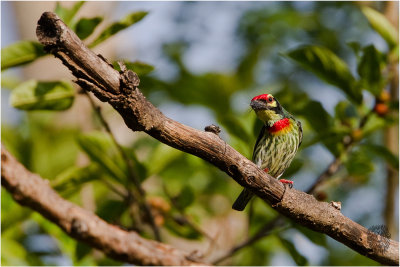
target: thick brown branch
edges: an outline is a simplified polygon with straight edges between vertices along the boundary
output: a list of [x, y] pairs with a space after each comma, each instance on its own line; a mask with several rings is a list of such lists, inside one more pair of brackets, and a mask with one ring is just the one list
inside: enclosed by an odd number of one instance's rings
[[184, 125], [166, 117], [145, 98], [136, 86], [131, 86], [136, 82], [126, 83], [134, 75], [129, 71], [119, 74], [106, 62], [85, 47], [69, 28], [53, 13], [45, 12], [38, 23], [37, 34], [40, 41], [69, 68], [78, 79], [78, 83], [86, 89], [93, 91], [101, 100], [109, 102], [121, 115], [128, 127], [134, 130], [142, 130], [162, 142], [175, 148], [197, 156], [213, 164], [229, 175], [240, 184], [248, 188], [261, 198], [270, 204], [282, 214], [311, 229], [328, 235], [358, 252], [384, 264], [399, 265], [398, 248], [398, 242], [388, 239], [388, 248], [382, 249], [379, 235], [375, 234], [341, 214], [339, 210], [327, 203], [319, 202], [312, 196], [294, 189], [286, 189], [283, 185], [260, 169], [213, 133], [200, 131]]
[[168, 245], [140, 237], [136, 232], [130, 231], [125, 231], [116, 226], [109, 224], [98, 217], [94, 214], [60, 197], [49, 185], [48, 181], [43, 179], [39, 176], [30, 172], [11, 155], [6, 149], [2, 147], [1, 152], [1, 183], [12, 195], [14, 199], [22, 205], [27, 206], [38, 212], [45, 217], [56, 224], [68, 234], [77, 239], [87, 243], [91, 246], [96, 248], [102, 251], [112, 258], [125, 262], [141, 265], [197, 265], [202, 264], [188, 259], [188, 254], [178, 250]]

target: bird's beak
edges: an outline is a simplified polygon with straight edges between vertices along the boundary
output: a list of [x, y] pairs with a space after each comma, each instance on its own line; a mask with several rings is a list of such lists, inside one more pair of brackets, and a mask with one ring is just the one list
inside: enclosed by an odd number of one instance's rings
[[268, 108], [265, 102], [257, 100], [252, 100], [250, 104], [251, 107], [254, 111], [263, 110], [269, 109]]

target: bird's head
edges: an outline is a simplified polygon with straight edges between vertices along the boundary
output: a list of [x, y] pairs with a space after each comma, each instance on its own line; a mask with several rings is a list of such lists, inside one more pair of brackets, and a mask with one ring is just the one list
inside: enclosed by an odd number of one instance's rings
[[256, 96], [252, 99], [250, 105], [251, 107], [255, 112], [258, 118], [268, 125], [273, 125], [275, 122], [284, 118], [284, 113], [282, 107], [278, 101], [278, 100], [274, 98], [271, 94], [264, 94]]

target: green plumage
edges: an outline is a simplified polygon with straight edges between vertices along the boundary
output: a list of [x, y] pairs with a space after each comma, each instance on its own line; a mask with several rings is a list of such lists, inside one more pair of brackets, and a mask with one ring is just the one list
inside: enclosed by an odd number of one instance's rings
[[[252, 106], [258, 117], [264, 121], [264, 125], [257, 139], [253, 152], [253, 162], [272, 176], [278, 179], [290, 165], [302, 141], [302, 130], [301, 123], [295, 120], [294, 117], [281, 107], [278, 101], [274, 99], [275, 106], [268, 108], [268, 104], [267, 106], [268, 114], [260, 113], [264, 110]], [[233, 205], [232, 208], [239, 211], [243, 210], [252, 197], [253, 195], [249, 190], [244, 189]], [[279, 128], [280, 124], [283, 124], [282, 129]], [[270, 112], [272, 109], [273, 113]]]

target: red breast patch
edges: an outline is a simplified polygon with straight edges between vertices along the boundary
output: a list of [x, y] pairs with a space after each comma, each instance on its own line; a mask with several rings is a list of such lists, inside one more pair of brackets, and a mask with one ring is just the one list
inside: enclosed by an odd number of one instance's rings
[[286, 119], [282, 119], [274, 123], [268, 130], [271, 133], [276, 133], [284, 129], [285, 129], [290, 126], [290, 122], [289, 118], [284, 118]]

